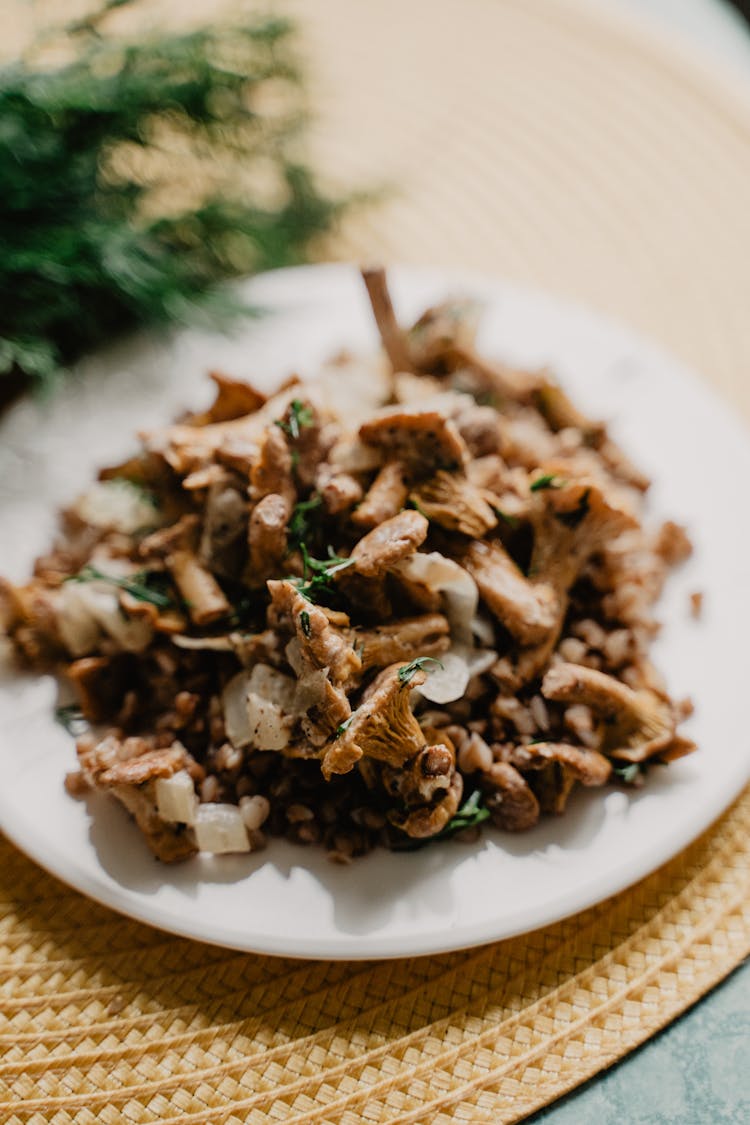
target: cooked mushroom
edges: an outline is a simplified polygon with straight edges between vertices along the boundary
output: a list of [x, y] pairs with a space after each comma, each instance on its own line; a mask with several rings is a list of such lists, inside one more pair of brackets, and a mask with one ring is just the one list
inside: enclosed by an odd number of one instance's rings
[[[416, 839], [427, 839], [436, 835], [446, 827], [458, 810], [463, 792], [463, 779], [459, 773], [453, 772], [447, 790], [438, 790], [437, 795], [430, 803], [406, 810], [393, 810], [388, 814], [391, 823], [409, 836]], [[441, 749], [439, 747], [429, 749]]]
[[481, 786], [486, 805], [490, 812], [493, 823], [499, 828], [513, 832], [524, 831], [532, 827], [538, 822], [540, 810], [538, 800], [519, 771], [508, 762], [496, 761], [489, 769], [481, 775]]
[[602, 423], [591, 421], [577, 408], [557, 382], [546, 373], [542, 382], [534, 394], [534, 402], [552, 430], [556, 432], [568, 428], [575, 428], [582, 434], [587, 444], [596, 446], [601, 442], [605, 429]]
[[439, 470], [435, 475], [413, 489], [411, 496], [417, 507], [427, 518], [449, 531], [454, 531], [479, 539], [498, 524], [498, 518], [480, 491], [464, 476]]
[[202, 563], [215, 574], [236, 580], [242, 571], [246, 548], [245, 544], [248, 507], [246, 499], [238, 488], [224, 478], [216, 481], [208, 490], [205, 506], [205, 515], [199, 549], [199, 557]]
[[363, 492], [362, 486], [350, 473], [336, 470], [326, 462], [318, 467], [315, 483], [315, 494], [320, 496], [324, 510], [330, 515], [337, 516], [349, 511], [362, 500]]
[[206, 625], [228, 615], [231, 610], [231, 606], [214, 576], [200, 560], [197, 553], [199, 517], [191, 514], [182, 517], [176, 524], [152, 534], [140, 544], [139, 552], [144, 559], [154, 556], [163, 558], [187, 607], [191, 620], [197, 625]]
[[416, 617], [404, 618], [370, 629], [354, 629], [349, 633], [351, 645], [361, 653], [362, 672], [373, 668], [381, 668], [399, 661], [407, 664], [419, 656], [432, 656], [445, 652], [450, 644], [448, 619], [443, 615], [435, 612]]
[[281, 619], [285, 619], [296, 638], [302, 660], [316, 669], [328, 668], [332, 684], [344, 685], [361, 671], [361, 662], [348, 640], [330, 623], [324, 610], [304, 598], [291, 582], [274, 580], [267, 583], [274, 609]]
[[271, 425], [265, 430], [258, 457], [252, 467], [250, 474], [251, 498], [257, 502], [269, 495], [282, 496], [290, 511], [296, 501], [297, 493], [293, 477], [292, 455], [281, 428]]
[[403, 559], [413, 554], [425, 539], [428, 531], [428, 520], [415, 510], [405, 510], [387, 520], [364, 536], [355, 546], [350, 557], [355, 561], [350, 573], [363, 578], [379, 578]]
[[484, 602], [502, 625], [524, 646], [544, 642], [555, 627], [559, 611], [557, 598], [554, 589], [544, 581], [532, 582], [525, 578], [511, 557], [499, 542], [474, 541], [461, 553], [461, 561], [475, 581]]
[[267, 495], [253, 508], [248, 525], [248, 541], [249, 555], [245, 579], [248, 586], [257, 587], [263, 586], [268, 579], [278, 571], [287, 552], [287, 526], [291, 513], [287, 500], [281, 495], [272, 493]]
[[386, 280], [385, 270], [381, 267], [369, 267], [361, 271], [384, 348], [389, 359], [394, 372], [411, 370], [411, 362], [404, 334], [398, 324], [393, 308]]
[[634, 691], [625, 684], [611, 676], [590, 668], [561, 662], [554, 665], [546, 674], [542, 684], [542, 693], [546, 698], [567, 703], [587, 705], [602, 721], [602, 740], [601, 749], [612, 757], [632, 762], [640, 762], [669, 751], [675, 737], [675, 720], [672, 708], [666, 701], [650, 691]]
[[423, 671], [417, 669], [406, 683], [400, 673], [402, 665], [393, 664], [378, 675], [369, 695], [352, 714], [351, 719], [346, 728], [327, 748], [322, 760], [323, 775], [328, 778], [335, 773], [346, 773], [364, 755], [397, 767], [413, 757], [425, 746], [425, 740], [421, 728], [411, 709], [409, 689], [420, 685], [427, 678]]
[[612, 769], [611, 764], [607, 758], [597, 751], [576, 746], [567, 743], [538, 741], [534, 743], [519, 745], [513, 749], [509, 761], [520, 771], [542, 769], [552, 762], [556, 763], [587, 787], [597, 787], [605, 784], [609, 779]]
[[371, 529], [396, 516], [405, 505], [408, 494], [408, 487], [406, 469], [402, 461], [394, 460], [386, 463], [378, 472], [366, 495], [352, 515], [352, 522], [359, 527]]
[[211, 406], [205, 411], [191, 415], [183, 419], [184, 423], [194, 426], [200, 426], [234, 420], [255, 412], [261, 408], [267, 400], [267, 396], [256, 389], [248, 382], [232, 378], [218, 371], [211, 371], [208, 376], [216, 386], [216, 396]]
[[408, 466], [410, 473], [427, 478], [439, 469], [456, 469], [463, 466], [468, 459], [468, 450], [454, 422], [443, 411], [418, 404], [407, 407], [403, 406], [384, 408], [360, 426], [359, 435], [364, 442], [381, 450], [387, 460], [399, 460]]

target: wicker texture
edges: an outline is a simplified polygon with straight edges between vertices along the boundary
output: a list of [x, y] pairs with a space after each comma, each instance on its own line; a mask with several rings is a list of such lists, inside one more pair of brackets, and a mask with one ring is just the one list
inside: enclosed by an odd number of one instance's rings
[[512, 1122], [567, 1090], [640, 1043], [730, 970], [750, 949], [750, 792], [719, 823], [684, 853], [634, 888], [575, 918], [513, 940], [452, 955], [382, 963], [298, 962], [237, 954], [176, 939], [122, 919], [70, 892], [5, 844], [0, 853], [3, 948], [0, 1089], [12, 1125], [131, 1122], [208, 1123], [386, 1123]]
[[[242, 955], [173, 938], [124, 919], [64, 888], [5, 843], [0, 843], [0, 1104], [10, 1125], [178, 1124], [413, 1125], [517, 1121], [622, 1056], [698, 998], [750, 952], [750, 795], [749, 790], [721, 821], [683, 854], [630, 890], [562, 924], [478, 950], [421, 959], [357, 964], [288, 961]], [[332, 250], [337, 255], [470, 265], [532, 282], [614, 313], [671, 347], [750, 410], [750, 325], [745, 306], [750, 284], [750, 219], [744, 195], [750, 178], [750, 111], [738, 96], [670, 49], [577, 3], [554, 0], [443, 0], [442, 4], [320, 0], [291, 6], [304, 22], [319, 82], [315, 157], [342, 182], [391, 182], [399, 193], [350, 221]]]

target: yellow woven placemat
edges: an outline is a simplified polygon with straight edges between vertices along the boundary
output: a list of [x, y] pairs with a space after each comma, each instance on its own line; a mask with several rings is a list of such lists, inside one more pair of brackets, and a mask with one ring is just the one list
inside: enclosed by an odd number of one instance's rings
[[449, 1122], [513, 1122], [553, 1099], [635, 1047], [714, 984], [750, 950], [750, 792], [721, 821], [685, 852], [639, 885], [570, 920], [503, 943], [454, 954], [379, 963], [299, 962], [233, 953], [171, 937], [122, 919], [65, 888], [6, 845], [0, 851], [3, 947], [0, 1087], [11, 1125], [169, 1122], [182, 1125], [262, 1123], [337, 1125], [445, 1125]]
[[[375, 963], [305, 963], [242, 955], [177, 939], [121, 918], [61, 886], [6, 843], [0, 843], [0, 1107], [10, 1125], [111, 1125], [115, 1123], [387, 1125], [515, 1122], [619, 1058], [693, 1002], [750, 952], [750, 789], [721, 820], [683, 854], [632, 889], [564, 923], [479, 950], [420, 959]], [[289, 1], [306, 30], [320, 118], [312, 139], [317, 161], [338, 183], [391, 183], [398, 189], [381, 206], [356, 214], [326, 253], [469, 265], [540, 285], [614, 313], [669, 346], [750, 412], [750, 320], [745, 313], [750, 281], [750, 213], [745, 203], [750, 174], [750, 110], [741, 95], [672, 48], [578, 0], [382, 0], [370, 5], [346, 0]], [[191, 19], [208, 10], [203, 0], [190, 6]]]

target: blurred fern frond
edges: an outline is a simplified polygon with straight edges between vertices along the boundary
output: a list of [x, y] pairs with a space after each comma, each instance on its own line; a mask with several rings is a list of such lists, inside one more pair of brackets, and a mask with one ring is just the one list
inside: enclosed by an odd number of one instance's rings
[[[23, 61], [0, 69], [0, 376], [14, 374], [44, 385], [85, 352], [134, 327], [168, 322], [232, 317], [242, 310], [222, 282], [239, 275], [301, 261], [312, 238], [329, 229], [345, 204], [328, 196], [299, 155], [298, 142], [305, 123], [303, 92], [290, 23], [279, 19], [258, 20], [247, 26], [203, 30], [124, 43], [102, 37], [93, 18], [75, 28], [75, 57], [53, 69]], [[101, 11], [120, 6], [123, 0], [110, 0]]]

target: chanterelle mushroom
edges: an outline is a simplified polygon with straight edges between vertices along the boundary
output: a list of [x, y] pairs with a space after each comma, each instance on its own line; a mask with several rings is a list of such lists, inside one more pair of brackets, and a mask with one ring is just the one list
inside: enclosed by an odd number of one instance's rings
[[443, 411], [418, 404], [385, 408], [359, 427], [359, 435], [364, 442], [383, 451], [385, 457], [402, 461], [416, 475], [426, 478], [439, 469], [455, 469], [463, 466], [468, 457], [468, 450], [454, 422]]
[[501, 624], [524, 646], [544, 642], [555, 628], [559, 611], [555, 590], [544, 581], [532, 582], [523, 575], [517, 565], [499, 542], [473, 541], [460, 556], [462, 564], [473, 578], [485, 603]]
[[438, 469], [435, 475], [415, 487], [411, 495], [419, 510], [429, 519], [449, 531], [455, 531], [479, 539], [496, 526], [499, 520], [479, 489], [464, 476]]
[[424, 736], [410, 705], [410, 689], [424, 682], [426, 673], [419, 668], [405, 681], [399, 664], [393, 664], [380, 673], [368, 697], [354, 712], [345, 730], [327, 747], [321, 763], [324, 776], [328, 778], [335, 773], [347, 773], [363, 755], [396, 766], [402, 765], [422, 749], [425, 744]]
[[313, 746], [322, 746], [351, 715], [351, 706], [345, 690], [361, 671], [361, 661], [347, 638], [332, 625], [325, 611], [307, 600], [289, 581], [270, 581], [268, 587], [271, 597], [271, 611], [275, 626], [284, 625], [294, 634], [286, 648], [287, 658], [298, 678], [297, 699], [298, 710], [303, 713], [301, 722], [304, 733]]
[[675, 738], [676, 726], [673, 710], [666, 701], [650, 691], [635, 691], [614, 677], [587, 667], [561, 662], [550, 668], [542, 682], [542, 693], [547, 699], [576, 704], [585, 704], [601, 719], [602, 751], [615, 758], [632, 762], [640, 762], [661, 754], [668, 754]]

